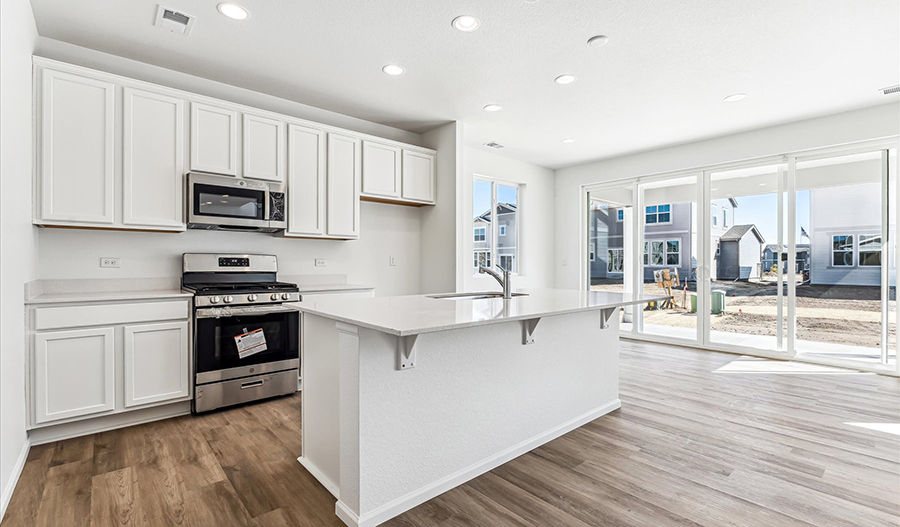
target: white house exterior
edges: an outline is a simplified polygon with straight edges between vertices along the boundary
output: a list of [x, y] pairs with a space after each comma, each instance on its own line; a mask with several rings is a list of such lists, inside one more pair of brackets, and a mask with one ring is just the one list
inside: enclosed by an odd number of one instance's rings
[[810, 190], [810, 241], [811, 249], [810, 280], [811, 284], [866, 286], [878, 286], [881, 282], [881, 189], [879, 183], [865, 183], [857, 185], [845, 185], [820, 188]]

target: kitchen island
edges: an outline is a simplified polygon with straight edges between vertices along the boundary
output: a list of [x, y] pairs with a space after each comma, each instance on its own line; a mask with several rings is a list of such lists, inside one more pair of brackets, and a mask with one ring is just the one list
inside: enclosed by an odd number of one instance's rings
[[568, 290], [523, 290], [510, 299], [481, 295], [425, 295], [296, 303], [302, 314], [301, 372], [303, 384], [301, 463], [337, 498], [336, 513], [347, 525], [372, 527], [580, 426], [620, 407], [618, 392], [618, 327], [620, 307], [660, 300], [665, 297]]

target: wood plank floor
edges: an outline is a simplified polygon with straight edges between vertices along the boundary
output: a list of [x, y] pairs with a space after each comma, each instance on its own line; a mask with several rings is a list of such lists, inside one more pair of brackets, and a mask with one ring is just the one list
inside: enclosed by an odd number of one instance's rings
[[[791, 373], [748, 373], [741, 370], [784, 370], [780, 363], [711, 352], [623, 341], [621, 372], [622, 408], [403, 514], [386, 524], [394, 527], [433, 526], [753, 526], [894, 526], [900, 525], [900, 436], [849, 423], [900, 423], [900, 379], [857, 373], [802, 373], [821, 368], [801, 366]], [[199, 416], [190, 416], [33, 447], [2, 526], [136, 526], [271, 527], [343, 525], [334, 514], [334, 500], [295, 460], [300, 451], [300, 395]]]

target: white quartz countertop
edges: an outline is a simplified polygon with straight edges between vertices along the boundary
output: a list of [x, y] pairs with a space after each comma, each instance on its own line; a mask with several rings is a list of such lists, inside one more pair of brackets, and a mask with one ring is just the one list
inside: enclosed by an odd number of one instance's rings
[[349, 324], [399, 336], [406, 336], [490, 324], [638, 304], [661, 300], [668, 297], [661, 295], [645, 295], [637, 296], [619, 293], [552, 289], [525, 289], [516, 292], [527, 294], [507, 300], [500, 298], [462, 299], [442, 299], [427, 295], [384, 297], [357, 299], [332, 299], [293, 303], [301, 312], [312, 314]]
[[361, 291], [371, 291], [375, 289], [375, 287], [357, 284], [311, 284], [309, 285], [298, 285], [301, 294], [306, 293], [327, 293], [338, 292]]
[[178, 289], [169, 290], [137, 290], [115, 291], [93, 291], [77, 292], [43, 293], [26, 299], [25, 305], [44, 304], [90, 302], [166, 299], [171, 298], [191, 298], [194, 294]]

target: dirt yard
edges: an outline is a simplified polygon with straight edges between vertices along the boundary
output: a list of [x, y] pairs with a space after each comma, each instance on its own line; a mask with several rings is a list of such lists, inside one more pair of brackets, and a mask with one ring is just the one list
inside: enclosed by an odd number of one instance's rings
[[[798, 339], [819, 342], [875, 348], [880, 347], [880, 288], [874, 287], [798, 285], [796, 306]], [[724, 291], [726, 298], [725, 313], [712, 316], [712, 330], [752, 335], [777, 336], [777, 285], [771, 282], [726, 282], [714, 281], [710, 289]], [[677, 290], [674, 295], [679, 307], [674, 309], [645, 310], [644, 323], [680, 327], [696, 327], [696, 313], [690, 313], [690, 298], [696, 284], [688, 283], [685, 307], [681, 305], [685, 296], [682, 289]], [[592, 290], [611, 291], [622, 291], [622, 284], [608, 282], [592, 284]], [[661, 290], [656, 284], [648, 283], [643, 287], [646, 294], [660, 294]], [[896, 338], [896, 328], [893, 322], [890, 326], [889, 342], [893, 348]], [[890, 320], [895, 320], [896, 303], [892, 289]], [[783, 316], [787, 316], [786, 295]]]

